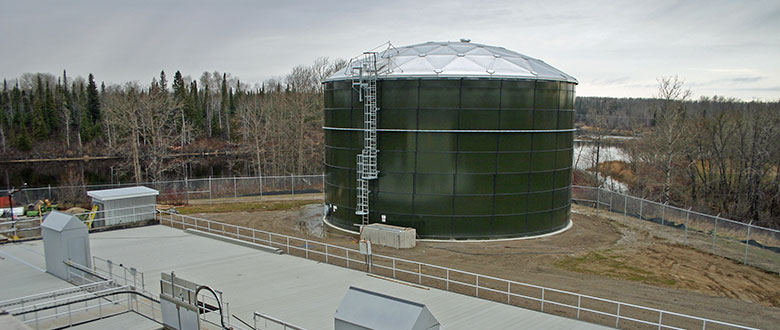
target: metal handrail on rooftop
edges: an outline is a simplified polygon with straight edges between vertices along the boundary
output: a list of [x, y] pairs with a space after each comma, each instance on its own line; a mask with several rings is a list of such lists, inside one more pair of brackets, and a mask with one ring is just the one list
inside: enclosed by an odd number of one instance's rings
[[258, 319], [263, 319], [267, 321], [270, 321], [277, 324], [282, 326], [286, 330], [286, 329], [299, 330], [305, 330], [307, 329], [292, 324], [265, 314], [257, 312], [253, 312], [253, 322], [254, 320], [253, 329], [260, 329], [257, 327]]
[[[450, 284], [468, 287], [474, 289], [476, 297], [496, 301], [480, 295], [480, 291], [486, 291], [507, 296], [506, 303], [512, 305], [512, 297], [526, 299], [540, 303], [540, 309], [543, 313], [545, 304], [563, 307], [576, 311], [576, 319], [583, 319], [582, 312], [590, 313], [615, 318], [614, 327], [619, 327], [622, 321], [629, 321], [670, 329], [683, 329], [663, 322], [671, 316], [701, 323], [701, 329], [707, 329], [711, 325], [728, 327], [736, 329], [756, 329], [751, 327], [679, 313], [582, 294], [470, 272], [398, 258], [373, 254], [373, 262], [350, 258], [350, 254], [361, 255], [358, 250], [287, 235], [279, 234], [257, 229], [227, 224], [221, 222], [173, 213], [166, 211], [160, 211], [160, 223], [169, 222], [171, 227], [181, 226], [181, 229], [193, 228], [253, 242], [259, 241], [272, 246], [283, 247], [289, 255], [291, 251], [300, 251], [307, 260], [316, 255], [324, 257], [324, 262], [337, 265], [330, 260], [343, 260], [346, 264], [346, 268], [354, 269], [350, 264], [359, 264], [367, 267], [371, 266], [371, 274], [376, 269], [384, 269], [392, 272], [392, 278], [399, 279], [398, 273], [417, 276], [417, 284], [424, 285], [423, 278], [444, 282], [446, 291], [451, 291]], [[626, 307], [657, 314], [657, 318], [651, 321], [625, 315]], [[615, 307], [615, 312], [607, 311], [584, 306], [583, 300], [607, 303]], [[540, 290], [542, 294], [539, 298], [512, 292], [512, 287], [526, 287]], [[550, 292], [576, 297], [577, 301], [576, 305], [549, 299]], [[491, 280], [506, 283], [506, 291], [480, 285], [480, 281]], [[469, 283], [452, 279], [451, 274], [474, 276], [475, 283]], [[432, 275], [423, 273], [424, 266], [427, 269], [437, 269], [445, 272], [446, 277]], [[416, 266], [416, 271], [404, 270], [398, 264], [407, 264]], [[376, 264], [377, 259], [389, 261], [391, 266]], [[334, 254], [330, 251], [343, 251], [345, 256]], [[251, 236], [241, 235], [242, 231], [251, 232]], [[303, 242], [302, 246], [296, 246], [290, 242]], [[324, 252], [312, 248], [317, 246], [324, 248]], [[279, 239], [284, 239], [284, 243], [278, 242]], [[185, 222], [185, 218], [192, 222]], [[278, 238], [275, 242], [274, 237]]]

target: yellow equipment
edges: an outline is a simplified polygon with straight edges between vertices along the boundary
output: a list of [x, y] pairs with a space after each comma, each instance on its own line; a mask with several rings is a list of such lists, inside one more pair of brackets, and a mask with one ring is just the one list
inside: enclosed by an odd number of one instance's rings
[[96, 216], [97, 211], [99, 210], [99, 206], [96, 204], [94, 204], [92, 210], [89, 215], [86, 224], [89, 229], [92, 229], [92, 225], [93, 221]]

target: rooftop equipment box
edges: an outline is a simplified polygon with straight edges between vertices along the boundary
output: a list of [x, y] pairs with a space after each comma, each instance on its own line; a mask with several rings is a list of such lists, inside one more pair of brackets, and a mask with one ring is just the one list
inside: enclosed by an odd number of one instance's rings
[[141, 186], [133, 187], [90, 191], [86, 194], [92, 198], [92, 203], [93, 209], [97, 205], [97, 211], [92, 226], [94, 228], [155, 219], [156, 209], [156, 197], [160, 193], [156, 190]]
[[74, 263], [87, 267], [91, 267], [91, 259], [88, 235], [88, 229], [80, 219], [72, 215], [57, 211], [52, 211], [45, 219], [41, 226], [44, 248], [46, 268], [47, 272], [60, 278], [65, 280], [69, 280], [68, 266], [64, 262], [69, 260]]
[[399, 298], [378, 293], [355, 287], [350, 287], [347, 293], [341, 302], [335, 314], [335, 330], [342, 330], [381, 329], [388, 330], [398, 329], [409, 330], [438, 330], [441, 325], [425, 305]]
[[413, 228], [403, 227], [381, 224], [372, 224], [363, 226], [361, 233], [361, 239], [370, 241], [374, 244], [391, 247], [398, 249], [415, 247], [416, 243], [416, 230]]

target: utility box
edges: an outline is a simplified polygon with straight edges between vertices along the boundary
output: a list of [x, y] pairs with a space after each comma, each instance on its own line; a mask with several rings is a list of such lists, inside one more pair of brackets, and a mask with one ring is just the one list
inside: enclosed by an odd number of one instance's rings
[[100, 190], [88, 191], [87, 195], [92, 198], [93, 211], [97, 207], [93, 222], [92, 223], [92, 228], [96, 228], [149, 220], [155, 220], [156, 210], [156, 198], [160, 193], [156, 190], [141, 186], [134, 187]]
[[436, 330], [440, 329], [440, 324], [424, 304], [414, 302], [355, 287], [350, 287], [346, 295], [341, 302], [335, 314], [335, 330], [360, 330], [364, 329], [401, 330]]
[[45, 219], [41, 226], [44, 248], [46, 268], [47, 272], [64, 280], [69, 280], [68, 266], [64, 262], [69, 260], [74, 263], [87, 267], [91, 267], [91, 259], [88, 228], [80, 219], [75, 216], [65, 213], [57, 211], [52, 211]]
[[397, 249], [412, 248], [416, 246], [416, 230], [413, 228], [388, 225], [375, 223], [369, 225], [363, 226], [361, 233], [361, 240], [367, 240], [379, 245], [384, 246], [393, 247]]

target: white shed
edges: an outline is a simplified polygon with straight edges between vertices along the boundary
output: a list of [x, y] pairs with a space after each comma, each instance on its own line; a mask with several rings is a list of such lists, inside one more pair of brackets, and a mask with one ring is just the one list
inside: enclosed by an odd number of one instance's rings
[[68, 280], [68, 266], [64, 264], [65, 261], [70, 260], [75, 263], [87, 267], [91, 267], [91, 259], [88, 228], [80, 219], [73, 215], [57, 211], [52, 211], [45, 219], [41, 226], [44, 248], [46, 271], [62, 279]]
[[88, 191], [87, 195], [92, 198], [92, 202], [93, 210], [96, 205], [98, 211], [95, 216], [92, 226], [93, 228], [116, 225], [125, 223], [149, 220], [154, 220], [156, 211], [156, 197], [160, 193], [156, 190], [142, 186], [133, 187], [101, 190]]
[[346, 295], [341, 302], [335, 314], [335, 330], [360, 330], [365, 329], [402, 330], [436, 330], [440, 329], [440, 324], [424, 304], [414, 302], [355, 287], [350, 287]]

